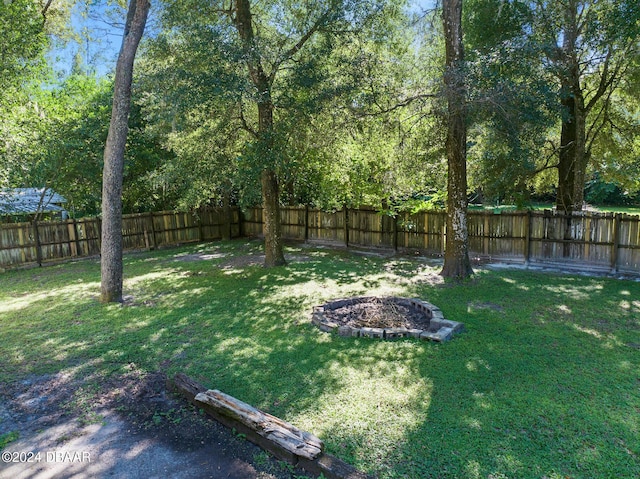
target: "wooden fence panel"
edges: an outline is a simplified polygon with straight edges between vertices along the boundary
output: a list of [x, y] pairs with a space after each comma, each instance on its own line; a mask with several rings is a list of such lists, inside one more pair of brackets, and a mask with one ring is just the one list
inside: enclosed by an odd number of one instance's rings
[[515, 259], [522, 260], [526, 257], [528, 217], [527, 212], [493, 214], [489, 212], [469, 212], [468, 219], [469, 248], [470, 254], [489, 258], [496, 257], [511, 260]]
[[13, 224], [2, 225], [0, 232], [0, 267], [12, 266], [35, 262], [37, 257], [35, 238], [33, 232], [33, 228], [31, 223], [17, 223]]
[[[640, 216], [579, 212], [570, 217], [550, 211], [540, 212], [504, 212], [500, 214], [485, 212], [470, 212], [468, 218], [470, 254], [477, 256], [607, 271], [640, 272]], [[427, 254], [443, 254], [445, 245], [446, 215], [442, 212], [426, 212], [413, 215], [401, 214], [396, 218], [383, 215], [372, 209], [346, 210], [327, 212], [300, 207], [282, 208], [282, 231], [285, 238], [338, 244], [418, 250]], [[54, 222], [0, 224], [0, 267], [5, 267], [100, 254], [101, 223], [97, 217]], [[166, 212], [126, 215], [123, 219], [123, 240], [125, 250], [146, 249], [222, 238], [222, 228], [229, 228], [224, 211], [217, 209], [202, 209], [196, 213]], [[235, 206], [231, 211], [231, 236], [260, 236], [263, 232], [263, 208], [251, 208], [242, 213]]]
[[242, 223], [242, 232], [243, 236], [261, 236], [263, 233], [263, 208], [247, 208], [244, 212]]
[[295, 240], [304, 240], [306, 227], [305, 221], [306, 215], [306, 208], [302, 207], [287, 207], [281, 209], [281, 231], [284, 238]]
[[614, 215], [610, 213], [603, 215], [589, 214], [584, 216], [581, 220], [584, 232], [582, 239], [585, 242], [582, 257], [577, 260], [582, 261], [592, 264], [605, 267], [610, 267], [612, 260], [612, 248], [615, 238], [615, 229]]
[[345, 210], [330, 212], [321, 211], [321, 210], [310, 209], [308, 215], [308, 240], [324, 243], [336, 243], [345, 244], [346, 240], [345, 231]]
[[614, 230], [613, 214], [576, 213], [569, 216], [548, 211], [541, 213], [535, 213], [532, 218], [530, 259], [534, 262], [549, 263], [570, 264], [598, 269], [610, 269], [612, 262], [612, 253]]
[[46, 222], [38, 223], [38, 231], [40, 244], [41, 256], [41, 261], [48, 261], [64, 259], [72, 257], [70, 244], [71, 240], [68, 227], [68, 221], [62, 222]]
[[[224, 210], [202, 209], [197, 212], [200, 230], [200, 234], [199, 235], [201, 240], [210, 240], [221, 239], [223, 236], [223, 229], [225, 225], [224, 216]], [[231, 210], [230, 212], [231, 218], [230, 217], [231, 225], [231, 236], [233, 236], [233, 230], [235, 211]]]
[[[97, 218], [84, 218], [82, 219], [51, 222], [0, 224], [0, 267], [9, 267], [33, 263], [96, 255], [100, 253], [101, 231], [101, 221]], [[190, 213], [178, 212], [166, 212], [123, 215], [123, 246], [124, 250], [147, 249], [199, 241], [208, 236], [211, 239], [221, 238], [221, 226], [224, 219], [220, 211], [206, 209], [201, 212], [202, 216]], [[231, 208], [231, 225], [232, 235], [240, 236], [240, 213], [238, 208]]]
[[640, 216], [620, 215], [617, 222], [618, 234], [617, 233], [616, 263], [617, 269], [622, 272], [640, 272]]
[[83, 218], [85, 219], [76, 220], [76, 224], [78, 249], [78, 256], [92, 256], [100, 253], [101, 235], [101, 224], [99, 219], [95, 218]]
[[185, 243], [196, 242], [200, 240], [200, 229], [195, 216], [191, 213], [167, 211], [153, 214], [153, 228], [156, 233], [156, 244], [158, 247], [175, 245]]
[[411, 215], [407, 213], [401, 214], [397, 221], [398, 227], [398, 248], [418, 250], [428, 254], [442, 254], [444, 251], [444, 235], [446, 227], [446, 215], [441, 212], [424, 212]]
[[123, 240], [123, 250], [145, 249], [152, 248], [150, 234], [152, 217], [147, 214], [134, 214], [123, 216], [123, 224], [122, 228]]
[[393, 219], [374, 210], [370, 209], [359, 209], [357, 210], [349, 210], [349, 215], [348, 219], [349, 225], [349, 244], [367, 247], [384, 248], [394, 248], [393, 232], [394, 234]]

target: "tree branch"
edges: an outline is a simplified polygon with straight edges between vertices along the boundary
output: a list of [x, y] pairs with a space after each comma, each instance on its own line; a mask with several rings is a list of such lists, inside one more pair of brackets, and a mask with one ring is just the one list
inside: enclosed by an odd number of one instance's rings
[[[603, 69], [598, 88], [585, 107], [585, 111], [588, 113], [609, 89], [609, 96], [614, 88], [611, 88], [614, 84], [619, 81], [624, 72], [622, 67], [624, 62], [620, 61], [616, 63], [612, 72], [610, 69], [610, 61], [613, 54], [613, 49], [611, 48], [607, 53], [604, 64]], [[629, 52], [629, 47], [627, 46], [624, 51], [620, 54], [623, 59]]]
[[359, 117], [369, 117], [381, 115], [390, 113], [401, 108], [409, 106], [412, 103], [419, 100], [436, 98], [439, 96], [435, 94], [420, 94], [405, 99], [388, 108], [382, 108], [376, 101], [376, 104], [381, 108], [377, 111], [366, 111], [360, 110], [354, 107], [349, 107], [349, 110], [354, 113]]
[[256, 138], [260, 137], [259, 136], [257, 132], [249, 125], [244, 115], [244, 112], [243, 107], [241, 102], [239, 105], [239, 119], [241, 123], [243, 129], [249, 133]]
[[299, 40], [295, 45], [282, 54], [281, 58], [274, 63], [272, 70], [269, 76], [270, 84], [274, 81], [275, 76], [281, 64], [289, 60], [299, 51], [300, 51], [303, 47], [318, 30], [324, 25], [330, 14], [330, 10], [327, 10], [317, 19], [311, 27]]
[[609, 63], [611, 59], [612, 49], [609, 49], [605, 58], [604, 62], [603, 69], [598, 87], [594, 95], [585, 106], [585, 112], [589, 112], [595, 104], [602, 96], [605, 92], [607, 88], [610, 83], [609, 72]]
[[45, 25], [47, 20], [47, 13], [53, 2], [53, 0], [47, 0], [47, 1], [41, 10], [41, 12], [43, 19], [43, 25]]
[[550, 163], [552, 158], [556, 155], [559, 149], [555, 146], [551, 140], [546, 141], [550, 143], [552, 151], [545, 159], [544, 165], [531, 172], [529, 176], [533, 177], [549, 169], [557, 168], [559, 165], [559, 163]]

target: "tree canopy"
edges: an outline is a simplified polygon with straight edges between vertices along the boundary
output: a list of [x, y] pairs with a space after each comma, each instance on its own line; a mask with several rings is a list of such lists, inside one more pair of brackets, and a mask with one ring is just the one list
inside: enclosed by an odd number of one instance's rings
[[[311, 2], [229, 0], [212, 2], [163, 0], [154, 5], [150, 27], [139, 52], [124, 169], [124, 212], [230, 204], [263, 205], [276, 216], [280, 204], [305, 204], [328, 209], [373, 205], [393, 215], [399, 208], [444, 207], [447, 194], [447, 136], [451, 88], [445, 88], [445, 33], [440, 6], [426, 8], [399, 0], [327, 0]], [[465, 104], [465, 163], [468, 184], [462, 188], [467, 201], [512, 202], [525, 207], [537, 194], [555, 199], [558, 210], [573, 211], [592, 199], [630, 201], [639, 190], [640, 74], [640, 7], [633, 0], [465, 0], [461, 12], [463, 56], [457, 63], [465, 82], [458, 102]], [[105, 2], [13, 0], [0, 4], [1, 62], [0, 182], [4, 186], [52, 186], [69, 199], [77, 215], [99, 211], [102, 158], [112, 97], [113, 75], [96, 76], [95, 69], [79, 60], [63, 69], [52, 59], [57, 38], [91, 40], [91, 32], [73, 34], [73, 15], [91, 10], [91, 19], [105, 14]], [[277, 246], [272, 252], [275, 264], [281, 262]], [[102, 25], [115, 21], [111, 11]]]

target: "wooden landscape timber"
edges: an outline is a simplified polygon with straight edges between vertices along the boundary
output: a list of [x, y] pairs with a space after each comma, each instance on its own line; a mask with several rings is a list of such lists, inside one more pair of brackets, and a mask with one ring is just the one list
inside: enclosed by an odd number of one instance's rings
[[249, 440], [280, 459], [297, 466], [317, 477], [322, 476], [328, 479], [374, 479], [336, 457], [324, 452], [324, 444], [319, 438], [288, 423], [220, 391], [208, 389], [183, 373], [179, 373], [168, 383], [168, 388], [180, 394], [197, 407], [202, 409], [213, 419], [243, 435]]
[[309, 433], [301, 430], [290, 424], [276, 417], [261, 411], [248, 404], [217, 390], [209, 390], [198, 394], [194, 399], [199, 406], [213, 416], [222, 415], [245, 425], [261, 436], [275, 443], [277, 448], [281, 448], [288, 454], [314, 460], [323, 452], [324, 445], [320, 439]]

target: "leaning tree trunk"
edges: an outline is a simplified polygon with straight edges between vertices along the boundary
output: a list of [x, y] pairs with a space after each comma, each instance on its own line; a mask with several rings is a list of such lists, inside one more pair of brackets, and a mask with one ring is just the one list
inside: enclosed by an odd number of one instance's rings
[[130, 109], [133, 67], [136, 51], [144, 30], [150, 6], [149, 0], [131, 0], [129, 6], [122, 44], [116, 67], [112, 112], [109, 130], [104, 153], [102, 200], [101, 276], [101, 302], [122, 302], [123, 271], [122, 256], [122, 195], [125, 149], [128, 130], [128, 121]]
[[[271, 95], [271, 81], [265, 72], [256, 48], [252, 22], [251, 6], [249, 0], [236, 0], [235, 19], [235, 26], [244, 47], [249, 75], [253, 84], [259, 93], [259, 98], [257, 102], [259, 125], [257, 135], [259, 146], [258, 150], [263, 155], [271, 155], [273, 151], [273, 113], [274, 107]], [[273, 158], [268, 157], [259, 159], [264, 164], [261, 176], [262, 196], [264, 213], [265, 257], [265, 267], [277, 266], [286, 264], [281, 234], [279, 182], [277, 175]]]
[[446, 147], [448, 163], [448, 174], [447, 223], [444, 265], [440, 274], [444, 277], [457, 278], [464, 278], [473, 274], [468, 253], [467, 202], [466, 143], [467, 139], [466, 122], [466, 91], [463, 66], [464, 56], [461, 21], [462, 9], [462, 0], [443, 0], [443, 20], [445, 35], [445, 46], [446, 68], [444, 76], [445, 91], [448, 109]]

